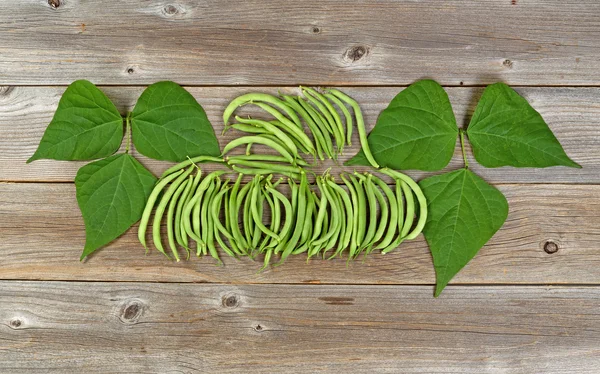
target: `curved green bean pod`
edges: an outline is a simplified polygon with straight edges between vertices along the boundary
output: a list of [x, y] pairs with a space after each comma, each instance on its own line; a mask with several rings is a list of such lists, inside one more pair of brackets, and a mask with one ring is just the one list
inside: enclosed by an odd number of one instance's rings
[[412, 191], [408, 185], [401, 179], [401, 186], [404, 193], [405, 198], [406, 202], [406, 215], [403, 228], [401, 235], [403, 238], [407, 237], [409, 231], [412, 227], [415, 215], [415, 208], [413, 195]]
[[321, 114], [325, 117], [326, 121], [329, 125], [334, 136], [338, 150], [338, 153], [341, 153], [341, 151], [344, 147], [344, 136], [342, 132], [337, 125], [331, 114], [325, 106], [319, 100], [315, 98], [311, 95], [305, 95], [306, 99], [317, 107]]
[[356, 120], [357, 128], [359, 135], [360, 143], [366, 158], [373, 167], [379, 168], [379, 165], [374, 158], [372, 154], [367, 140], [367, 136], [364, 121], [361, 110], [357, 102], [353, 99], [344, 93], [336, 89], [332, 88], [327, 91], [336, 96], [343, 101], [349, 104], [353, 109]]
[[318, 246], [322, 244], [327, 243], [330, 238], [338, 232], [340, 221], [340, 215], [343, 214], [339, 211], [339, 207], [336, 201], [331, 194], [325, 181], [323, 179], [325, 178], [318, 177], [317, 182], [322, 194], [326, 197], [327, 201], [331, 208], [331, 215], [332, 221], [328, 231], [317, 240], [312, 241], [312, 245]]
[[365, 236], [367, 225], [366, 219], [367, 217], [367, 204], [365, 195], [365, 191], [361, 184], [354, 175], [348, 175], [352, 183], [357, 195], [358, 209], [358, 215], [357, 213], [358, 220], [356, 234], [356, 241], [357, 249], [356, 254], [358, 256], [359, 248]]
[[[231, 161], [236, 160], [250, 161], [273, 162], [278, 162], [289, 163], [283, 156], [276, 155], [256, 154], [251, 154], [249, 155], [237, 155], [227, 156], [227, 160]], [[299, 157], [296, 161], [298, 166], [310, 166], [307, 162], [300, 158]]]
[[362, 175], [356, 172], [354, 174], [360, 179], [364, 187], [366, 193], [369, 210], [369, 224], [363, 240], [359, 246], [359, 248], [361, 251], [369, 246], [374, 236], [377, 225], [377, 203], [375, 195], [371, 181], [371, 174], [367, 174], [367, 176]]
[[[262, 209], [262, 202], [259, 196], [262, 196], [261, 192], [261, 187], [260, 182], [256, 182], [254, 186], [252, 191], [251, 202], [251, 211], [254, 221], [255, 227], [257, 227], [265, 234], [280, 241], [282, 241], [280, 237], [264, 225], [262, 221], [262, 211], [260, 215], [258, 211]], [[259, 204], [261, 205], [259, 210]]]
[[327, 93], [323, 95], [338, 106], [344, 115], [345, 119], [346, 129], [346, 140], [348, 145], [351, 146], [351, 141], [353, 129], [353, 123], [352, 116], [344, 104], [339, 98], [334, 95], [330, 93]]
[[[249, 93], [237, 97], [230, 102], [223, 112], [223, 122], [226, 127], [229, 119], [235, 110], [239, 107], [248, 104], [256, 104], [263, 102], [271, 104], [286, 113], [298, 127], [301, 127], [301, 123], [295, 112], [282, 101], [273, 95], [260, 93]], [[279, 111], [278, 115], [282, 115]], [[276, 109], [270, 107], [274, 110]]]
[[175, 220], [175, 209], [185, 189], [189, 188], [193, 182], [193, 178], [190, 174], [187, 181], [181, 183], [172, 196], [169, 202], [167, 210], [167, 234], [168, 244], [175, 259], [178, 263], [180, 260], [175, 241], [176, 232], [180, 231], [174, 229], [179, 227], [179, 222]]
[[[354, 226], [355, 212], [354, 214], [353, 203], [350, 197], [346, 191], [332, 180], [328, 181], [330, 187], [337, 192], [338, 196], [341, 198], [345, 208], [345, 214], [341, 215], [346, 217], [346, 224], [343, 236], [340, 241], [341, 246], [338, 246], [338, 253], [349, 247]], [[349, 184], [345, 182], [347, 186]]]
[[210, 202], [209, 210], [212, 217], [213, 227], [213, 234], [217, 242], [223, 251], [227, 254], [232, 257], [236, 257], [237, 252], [229, 248], [222, 239], [221, 234], [222, 234], [229, 239], [232, 238], [230, 244], [232, 244], [233, 240], [231, 235], [222, 223], [219, 217], [219, 213], [220, 213], [224, 195], [228, 193], [230, 187], [227, 185], [229, 181], [225, 181], [222, 186], [220, 191], [218, 191]]
[[317, 240], [322, 231], [323, 227], [323, 223], [327, 209], [328, 203], [327, 197], [319, 187], [321, 194], [318, 204], [318, 211], [314, 226], [313, 234], [311, 239], [309, 243], [312, 247], [313, 242]]
[[[267, 190], [271, 193], [273, 197], [281, 202], [284, 207], [285, 217], [284, 224], [278, 236], [282, 238], [287, 238], [288, 234], [292, 228], [293, 218], [293, 211], [292, 206], [288, 198], [280, 192], [271, 186], [267, 186]], [[285, 242], [283, 239], [275, 250], [275, 253], [279, 253], [278, 252], [277, 248], [281, 247]]]
[[242, 187], [239, 193], [236, 205], [238, 206], [238, 210], [242, 208], [242, 224], [244, 232], [244, 237], [246, 245], [246, 249], [247, 253], [251, 253], [252, 247], [252, 236], [253, 228], [251, 224], [252, 220], [250, 210], [250, 192], [252, 188], [252, 182], [251, 182]]
[[148, 249], [145, 236], [147, 227], [149, 222], [151, 213], [154, 206], [159, 195], [162, 191], [164, 187], [174, 179], [179, 177], [183, 170], [182, 170], [166, 177], [158, 180], [149, 197], [146, 203], [138, 229], [138, 239], [145, 249], [147, 254]]
[[[256, 103], [257, 107], [258, 106], [272, 115], [281, 123], [290, 134], [294, 134], [304, 145], [312, 155], [315, 151], [315, 150], [310, 140], [304, 132], [302, 125], [297, 116], [298, 122], [294, 123], [284, 116], [279, 112], [268, 105], [261, 103]], [[283, 103], [288, 107], [287, 104]], [[295, 114], [290, 108], [291, 111]]]
[[244, 119], [236, 116], [236, 120], [244, 124], [247, 124], [255, 126], [258, 128], [262, 128], [279, 139], [292, 154], [294, 155], [298, 154], [298, 150], [295, 144], [290, 137], [276, 126], [269, 122], [256, 119]]
[[197, 156], [183, 161], [169, 168], [162, 174], [161, 179], [167, 176], [188, 166], [193, 164], [210, 162], [217, 163], [224, 163], [223, 158], [204, 155], [200, 155], [202, 156]]
[[350, 194], [351, 201], [353, 209], [352, 210], [352, 224], [350, 242], [346, 245], [349, 249], [349, 254], [348, 261], [355, 257], [357, 248], [357, 237], [359, 218], [359, 212], [358, 195], [352, 183], [345, 178], [342, 173], [340, 176], [342, 180], [347, 187]]
[[[302, 153], [307, 154], [311, 154], [314, 158], [315, 156], [306, 147], [301, 141], [294, 136], [292, 135], [290, 138], [291, 140]], [[285, 125], [279, 121], [275, 120], [268, 122], [280, 129], [285, 129]]]
[[322, 133], [323, 137], [323, 149], [326, 155], [331, 159], [337, 158], [337, 156], [333, 150], [333, 144], [330, 135], [332, 133], [329, 128], [326, 124], [326, 119], [321, 115], [308, 103], [302, 98], [298, 96], [295, 99], [304, 110], [306, 111], [317, 127], [318, 130]]
[[330, 238], [324, 245], [323, 256], [324, 260], [326, 258], [326, 254], [329, 250], [334, 248], [336, 244], [343, 236], [345, 228], [345, 221], [344, 206], [341, 198], [330, 187], [326, 185], [329, 191], [327, 192], [331, 195], [332, 201], [331, 206], [336, 208], [336, 212], [338, 212], [338, 222], [333, 235]]
[[395, 188], [396, 192], [396, 198], [398, 206], [398, 234], [396, 239], [391, 242], [388, 246], [382, 248], [381, 253], [385, 254], [397, 248], [405, 239], [402, 235], [403, 228], [404, 224], [404, 201], [403, 193], [401, 185], [404, 183], [400, 179], [396, 179], [396, 184]]
[[[398, 178], [405, 182], [410, 188], [414, 193], [419, 203], [419, 218], [417, 224], [413, 230], [405, 236], [408, 241], [409, 240], [416, 238], [422, 231], [427, 219], [428, 212], [427, 207], [427, 200], [418, 184], [412, 179], [406, 175], [397, 171], [391, 169], [385, 168], [381, 172], [393, 177]], [[408, 210], [408, 203], [407, 208]]]
[[238, 248], [244, 251], [244, 255], [248, 251], [248, 246], [243, 237], [239, 225], [239, 210], [241, 205], [241, 201], [238, 206], [239, 199], [239, 195], [238, 193], [240, 189], [243, 174], [238, 174], [236, 181], [232, 188], [230, 193], [229, 204], [229, 220], [231, 223], [231, 227], [230, 229], [235, 241], [237, 242]]
[[229, 126], [239, 131], [256, 134], [263, 134], [268, 133], [270, 132], [266, 129], [262, 127], [258, 127], [254, 125], [247, 124], [241, 123], [235, 123]]
[[295, 228], [293, 234], [282, 253], [281, 258], [279, 264], [283, 263], [295, 248], [298, 241], [301, 235], [301, 231], [303, 226], [306, 212], [306, 193], [308, 181], [305, 173], [301, 172], [300, 186], [299, 187], [298, 192], [297, 215]]
[[260, 136], [243, 136], [233, 140], [224, 147], [222, 154], [225, 155], [233, 149], [241, 145], [252, 143], [256, 143], [264, 145], [274, 149], [275, 150], [285, 157], [288, 162], [292, 164], [295, 164], [293, 156], [283, 147], [277, 143], [270, 139]]
[[187, 259], [189, 259], [190, 254], [191, 250], [189, 246], [188, 236], [185, 227], [185, 221], [189, 222], [190, 217], [188, 212], [187, 216], [183, 214], [185, 206], [187, 206], [192, 198], [201, 180], [202, 171], [199, 167], [198, 170], [189, 189], [186, 194], [184, 190], [185, 197], [181, 199], [177, 207], [175, 219], [180, 222], [179, 229], [179, 237], [181, 240], [181, 242], [177, 241], [181, 246], [185, 248], [188, 254]]
[[[374, 249], [380, 249], [385, 248], [391, 244], [394, 238], [394, 235], [396, 232], [401, 233], [401, 226], [398, 225], [399, 210], [397, 200], [394, 193], [391, 189], [384, 181], [377, 177], [373, 175], [373, 180], [376, 185], [382, 190], [386, 197], [389, 203], [390, 211], [390, 218], [388, 228], [385, 235], [381, 241]], [[400, 228], [398, 231], [398, 227]]]
[[[203, 221], [202, 228], [206, 227], [207, 234], [206, 239], [206, 246], [211, 256], [216, 260], [217, 260], [217, 264], [222, 265], [218, 252], [215, 246], [214, 227], [214, 222], [210, 213], [211, 204], [215, 196], [219, 191], [221, 186], [221, 182], [220, 178], [216, 178], [213, 190], [211, 194], [206, 194], [205, 196], [206, 202], [202, 208], [203, 212], [206, 207], [206, 221]], [[206, 225], [203, 223], [206, 222]]]
[[312, 219], [313, 212], [315, 204], [313, 198], [313, 194], [307, 194], [307, 206], [306, 211], [305, 222], [299, 244], [303, 245], [309, 241], [312, 237], [312, 233], [314, 228], [314, 225]]
[[[366, 254], [371, 253], [374, 248], [374, 244], [379, 242], [385, 233], [388, 226], [394, 226], [397, 224], [395, 220], [393, 223], [389, 220], [389, 212], [390, 208], [386, 199], [383, 194], [379, 189], [376, 184], [372, 182], [373, 176], [369, 183], [372, 184], [373, 189], [376, 198], [380, 207], [379, 225], [372, 240], [370, 242], [367, 249]], [[391, 208], [394, 209], [395, 207]]]
[[205, 256], [207, 253], [208, 244], [207, 242], [209, 239], [209, 223], [208, 225], [209, 216], [208, 211], [209, 203], [215, 189], [217, 178], [215, 177], [210, 180], [209, 183], [197, 204], [199, 208], [198, 216], [197, 217], [198, 227], [194, 227], [194, 230], [198, 229], [197, 233], [200, 240], [201, 245], [197, 250], [197, 255], [199, 256], [201, 252]]
[[320, 160], [324, 160], [323, 152], [325, 148], [325, 141], [322, 133], [308, 112], [296, 101], [294, 97], [287, 95], [282, 95], [284, 101], [293, 109], [297, 112], [307, 125], [313, 136], [316, 147], [317, 154]]
[[[255, 169], [243, 168], [233, 165], [232, 168], [235, 171], [242, 174], [249, 175], [269, 175], [273, 173], [273, 171], [268, 169]], [[278, 174], [281, 174], [294, 179], [300, 179], [300, 174], [298, 173], [292, 173], [284, 171], [279, 171]]]
[[272, 172], [268, 174], [277, 173], [299, 173], [301, 169], [298, 167], [286, 165], [276, 164], [267, 162], [253, 161], [249, 161], [237, 158], [232, 157], [228, 159], [228, 165], [238, 165], [258, 169], [270, 170]]
[[341, 119], [338, 113], [327, 98], [317, 91], [309, 87], [300, 87], [307, 98], [310, 94], [311, 95], [322, 103], [326, 110], [325, 115], [329, 112], [333, 121], [332, 126], [336, 126], [338, 131], [341, 136], [342, 140], [342, 150], [340, 150], [340, 154], [344, 147], [344, 127], [342, 123]]

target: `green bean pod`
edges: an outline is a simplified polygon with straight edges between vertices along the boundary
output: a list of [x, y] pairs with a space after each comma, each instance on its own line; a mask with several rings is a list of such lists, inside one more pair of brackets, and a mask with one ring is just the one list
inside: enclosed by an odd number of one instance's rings
[[[302, 127], [301, 123], [295, 112], [282, 101], [273, 95], [258, 93], [250, 93], [239, 96], [230, 102], [223, 112], [223, 122], [226, 127], [229, 119], [235, 110], [239, 107], [248, 104], [256, 104], [262, 102], [270, 104], [276, 107], [287, 114], [298, 127]], [[278, 112], [280, 116], [282, 114]]]
[[224, 163], [224, 160], [222, 158], [204, 155], [200, 155], [202, 156], [197, 156], [183, 161], [169, 168], [162, 174], [161, 179], [188, 166], [193, 164], [209, 162], [216, 163]]

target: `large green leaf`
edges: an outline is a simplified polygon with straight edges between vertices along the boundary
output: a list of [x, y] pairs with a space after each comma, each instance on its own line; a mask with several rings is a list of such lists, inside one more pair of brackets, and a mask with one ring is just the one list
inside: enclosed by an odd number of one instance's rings
[[212, 127], [203, 109], [191, 94], [174, 82], [164, 81], [149, 86], [141, 95], [131, 115], [133, 142], [137, 150], [144, 155], [155, 159], [179, 162], [187, 158], [202, 155], [218, 156], [220, 152], [219, 145]]
[[428, 217], [423, 233], [429, 245], [433, 258], [437, 281], [435, 296], [437, 297], [448, 283], [476, 254], [479, 250], [495, 233], [503, 224], [507, 218], [508, 206], [506, 199], [501, 192], [467, 169], [461, 169], [452, 172], [424, 179], [419, 183], [428, 201]]
[[71, 160], [90, 160], [108, 156], [116, 152], [120, 145], [123, 137], [123, 119], [113, 103], [91, 82], [84, 80], [79, 80], [72, 83], [62, 95], [57, 109], [41, 140], [37, 150], [27, 163], [40, 159]]
[[[458, 134], [458, 130], [452, 108], [446, 92], [438, 83], [432, 80], [423, 80], [417, 82], [400, 92], [380, 115], [375, 126], [368, 137], [369, 147], [375, 159], [380, 166], [396, 169], [414, 169], [430, 171], [443, 169], [449, 162], [453, 155]], [[347, 165], [370, 165], [361, 150], [355, 157], [345, 163]]]
[[496, 83], [486, 88], [477, 106], [467, 130], [467, 134], [472, 145], [475, 158], [481, 164], [486, 167], [514, 166], [519, 167], [546, 167], [560, 165], [574, 167], [581, 167], [569, 158], [556, 138], [540, 114], [522, 97], [510, 87], [502, 83]]
[[128, 154], [119, 154], [89, 164], [79, 169], [75, 181], [77, 200], [84, 220], [86, 231], [86, 241], [81, 260], [123, 233], [134, 223], [140, 219], [147, 199], [156, 181], [155, 177], [134, 158]]

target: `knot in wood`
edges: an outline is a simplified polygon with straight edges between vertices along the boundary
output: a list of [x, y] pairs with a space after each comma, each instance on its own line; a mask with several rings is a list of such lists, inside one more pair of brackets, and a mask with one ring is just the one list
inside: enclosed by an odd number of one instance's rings
[[364, 57], [368, 54], [369, 50], [367, 47], [360, 45], [359, 46], [355, 46], [347, 50], [345, 54], [345, 59], [351, 62], [355, 62], [358, 61]]
[[22, 326], [22, 321], [18, 318], [13, 318], [9, 323], [11, 328], [16, 329]]
[[314, 26], [311, 28], [311, 32], [314, 34], [319, 34], [321, 31], [319, 27], [318, 26]]
[[177, 7], [171, 4], [164, 6], [164, 13], [168, 15], [174, 15], [174, 14], [178, 13], [178, 11]]
[[127, 73], [131, 75], [131, 73], [132, 75], [135, 71], [133, 67], [129, 67], [128, 69], [127, 67]]
[[57, 9], [61, 5], [60, 0], [48, 0], [47, 2], [49, 6], [53, 9]]
[[559, 248], [558, 244], [553, 241], [549, 241], [546, 241], [543, 248], [546, 253], [549, 254], [553, 254], [557, 252], [558, 252]]
[[258, 323], [254, 329], [255, 331], [260, 332], [263, 330], [263, 327], [259, 324]]
[[129, 300], [122, 304], [119, 314], [119, 319], [124, 323], [131, 324], [136, 323], [143, 314], [145, 310], [145, 304], [141, 300], [135, 299], [131, 299], [133, 300]]
[[239, 304], [239, 298], [235, 295], [230, 295], [222, 298], [222, 304], [224, 307], [231, 308], [237, 307]]
[[0, 86], [0, 96], [8, 96], [13, 89], [15, 87], [9, 86]]
[[507, 68], [512, 69], [513, 65], [513, 62], [511, 60], [507, 59], [506, 58], [503, 62], [503, 66], [505, 66]]

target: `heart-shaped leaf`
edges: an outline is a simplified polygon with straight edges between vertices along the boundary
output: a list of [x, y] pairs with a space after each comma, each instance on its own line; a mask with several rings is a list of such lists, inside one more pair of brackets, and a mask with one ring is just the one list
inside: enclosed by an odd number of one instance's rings
[[[369, 147], [375, 159], [380, 166], [396, 169], [413, 169], [430, 171], [443, 169], [449, 162], [453, 155], [458, 134], [458, 130], [452, 108], [446, 92], [438, 83], [432, 80], [423, 80], [417, 82], [400, 92], [380, 115], [375, 126], [368, 137]], [[355, 157], [346, 162], [346, 165], [370, 165], [361, 150]]]
[[163, 81], [151, 85], [142, 93], [131, 115], [133, 142], [137, 150], [142, 154], [154, 159], [178, 162], [187, 158], [201, 155], [218, 156], [220, 152], [219, 145], [212, 127], [203, 109], [191, 94], [176, 83], [168, 81]]
[[461, 169], [455, 171], [427, 178], [419, 183], [428, 201], [428, 218], [423, 232], [432, 253], [437, 282], [435, 296], [439, 295], [451, 279], [466, 265], [505, 222], [508, 212], [508, 203], [501, 192], [467, 169]]
[[134, 158], [128, 154], [119, 154], [89, 164], [79, 169], [75, 181], [77, 200], [84, 220], [86, 231], [86, 242], [81, 258], [82, 259], [119, 236], [140, 219], [147, 199], [156, 181], [155, 177]]
[[90, 160], [108, 156], [116, 152], [120, 145], [123, 137], [123, 119], [113, 103], [91, 82], [84, 80], [79, 80], [72, 83], [62, 95], [57, 109], [41, 140], [37, 150], [27, 163], [40, 159], [71, 160]]
[[506, 84], [497, 83], [486, 87], [477, 106], [467, 130], [467, 134], [472, 145], [475, 159], [485, 167], [499, 167], [503, 166], [526, 167], [546, 167], [560, 165], [574, 167], [581, 167], [569, 158], [556, 138], [540, 114], [521, 96]]

